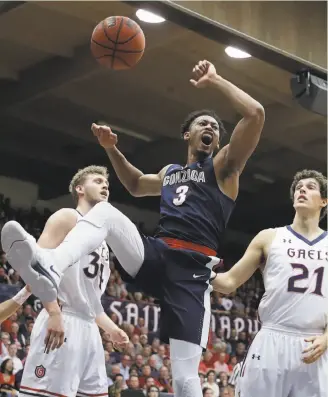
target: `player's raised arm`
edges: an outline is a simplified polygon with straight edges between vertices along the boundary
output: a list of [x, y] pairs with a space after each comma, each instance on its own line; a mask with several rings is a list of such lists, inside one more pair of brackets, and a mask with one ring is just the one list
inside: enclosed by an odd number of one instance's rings
[[166, 166], [157, 174], [143, 174], [140, 170], [133, 166], [117, 148], [116, 145], [118, 140], [116, 134], [114, 134], [108, 126], [98, 125], [93, 123], [91, 128], [93, 133], [97, 138], [100, 144], [105, 150], [112, 164], [117, 175], [121, 182], [129, 192], [132, 195], [136, 197], [149, 196], [159, 196], [161, 193], [162, 180], [167, 168]]
[[226, 294], [228, 294], [234, 291], [248, 280], [259, 267], [265, 255], [264, 249], [268, 242], [272, 240], [274, 233], [274, 229], [267, 229], [258, 233], [256, 237], [251, 242], [242, 258], [227, 272], [217, 274], [212, 283], [214, 290]]
[[194, 77], [191, 82], [196, 88], [210, 87], [217, 88], [230, 102], [236, 112], [242, 116], [242, 118], [233, 131], [229, 145], [223, 150], [219, 152], [214, 161], [215, 168], [220, 170], [219, 178], [224, 179], [234, 173], [241, 173], [249, 157], [251, 156], [257, 145], [263, 128], [265, 118], [265, 114], [263, 106], [253, 98], [230, 82], [226, 80], [217, 74], [214, 65], [207, 61], [201, 61], [195, 67], [193, 71]]
[[31, 291], [29, 286], [27, 286], [22, 289], [12, 298], [1, 303], [0, 304], [0, 324], [9, 317], [16, 312], [19, 307], [28, 299], [31, 294]]

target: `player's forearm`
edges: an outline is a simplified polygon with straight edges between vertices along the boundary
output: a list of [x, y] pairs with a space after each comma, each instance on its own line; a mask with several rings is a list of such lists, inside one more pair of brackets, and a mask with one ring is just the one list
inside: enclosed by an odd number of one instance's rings
[[21, 305], [28, 299], [31, 294], [25, 287], [14, 296], [13, 298], [1, 303], [0, 306], [0, 323], [7, 319], [9, 317], [16, 312]]
[[98, 314], [96, 318], [96, 321], [97, 325], [107, 333], [110, 335], [113, 331], [117, 329], [119, 327], [105, 314], [107, 313], [103, 312], [99, 314]]
[[60, 314], [61, 312], [60, 306], [59, 305], [56, 299], [55, 301], [49, 302], [42, 302], [43, 305], [46, 310], [50, 316], [53, 315]]
[[226, 80], [219, 76], [212, 80], [212, 86], [220, 90], [224, 95], [231, 103], [234, 109], [241, 115], [245, 117], [257, 117], [260, 115], [264, 115], [264, 110], [262, 105], [257, 101], [249, 95], [230, 82]]
[[139, 178], [144, 174], [140, 170], [133, 166], [125, 157], [116, 147], [105, 150], [120, 181], [130, 193], [130, 194], [134, 195], [137, 189]]

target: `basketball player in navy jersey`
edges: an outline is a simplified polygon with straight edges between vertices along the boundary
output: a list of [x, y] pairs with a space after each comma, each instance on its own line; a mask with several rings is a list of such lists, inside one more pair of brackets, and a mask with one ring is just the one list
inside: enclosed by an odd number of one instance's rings
[[[211, 277], [213, 266], [219, 263], [216, 253], [220, 247], [222, 236], [234, 206], [238, 193], [239, 177], [259, 141], [264, 122], [264, 109], [256, 100], [217, 74], [214, 65], [204, 59], [194, 67], [191, 83], [196, 88], [212, 88], [218, 90], [242, 117], [232, 133], [229, 145], [225, 146], [213, 157], [223, 131], [222, 123], [214, 112], [206, 110], [193, 113], [188, 116], [181, 131], [188, 148], [186, 165], [168, 165], [157, 174], [146, 175], [129, 163], [116, 146], [118, 139], [109, 127], [92, 124], [92, 131], [106, 151], [118, 177], [130, 193], [136, 197], [161, 195], [160, 222], [155, 238], [142, 236], [129, 219], [108, 203], [98, 203], [77, 224], [57, 248], [49, 251], [41, 249], [19, 224], [12, 222], [6, 224], [2, 233], [3, 246], [9, 251], [12, 266], [17, 269], [28, 266], [30, 273], [28, 277], [33, 292], [43, 300], [56, 305], [57, 289], [63, 273], [81, 257], [91, 252], [105, 239], [119, 261], [123, 280], [133, 282], [145, 292], [160, 299], [161, 309], [161, 339], [170, 343], [174, 390], [177, 397], [201, 397], [202, 393], [198, 373], [198, 367], [203, 349], [207, 344], [211, 313], [210, 308]], [[19, 253], [23, 248], [25, 252], [23, 259]]]
[[328, 235], [319, 225], [320, 219], [327, 213], [327, 178], [322, 174], [313, 170], [303, 170], [295, 175], [291, 188], [291, 196], [296, 213], [292, 225], [263, 230], [253, 239], [241, 260], [227, 272], [218, 274], [212, 282], [213, 289], [225, 294], [231, 293], [250, 278], [257, 269], [262, 270], [265, 291], [259, 306], [259, 316], [262, 326], [252, 343], [246, 356], [238, 383], [239, 397], [259, 396], [274, 397], [328, 397], [328, 272], [327, 264], [328, 258]]

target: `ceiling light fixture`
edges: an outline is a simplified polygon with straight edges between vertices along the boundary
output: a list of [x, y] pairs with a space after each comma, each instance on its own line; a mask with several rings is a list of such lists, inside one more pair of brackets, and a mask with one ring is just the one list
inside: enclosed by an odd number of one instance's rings
[[225, 48], [225, 51], [227, 55], [233, 58], [237, 58], [242, 59], [250, 58], [251, 56], [251, 55], [235, 47], [234, 47], [229, 46]]
[[138, 19], [144, 22], [151, 23], [161, 23], [165, 21], [165, 19], [164, 18], [149, 11], [142, 9], [138, 9], [136, 12], [136, 17], [137, 15]]
[[254, 173], [256, 174], [253, 174], [254, 179], [270, 184], [272, 184], [276, 181], [274, 179], [270, 177], [259, 173]]

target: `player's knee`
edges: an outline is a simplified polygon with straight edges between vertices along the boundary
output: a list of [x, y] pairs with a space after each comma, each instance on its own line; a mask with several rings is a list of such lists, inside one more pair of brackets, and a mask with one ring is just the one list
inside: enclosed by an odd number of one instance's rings
[[174, 391], [175, 395], [183, 397], [189, 397], [200, 396], [201, 394], [201, 386], [199, 377], [191, 377], [190, 374], [184, 374], [186, 375], [182, 376], [173, 379], [174, 387]]
[[109, 222], [112, 217], [113, 211], [115, 209], [110, 203], [106, 202], [100, 202], [95, 205], [80, 221], [86, 221], [99, 228], [103, 227], [105, 224]]

